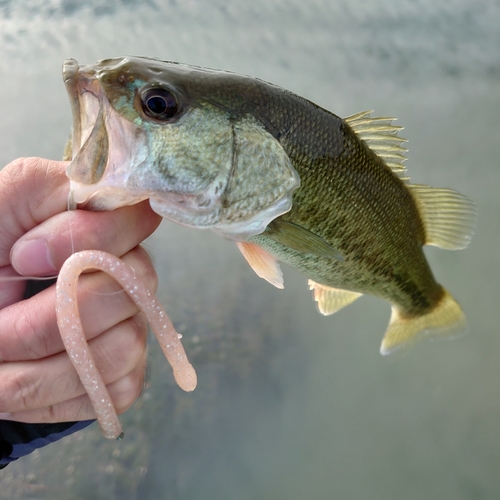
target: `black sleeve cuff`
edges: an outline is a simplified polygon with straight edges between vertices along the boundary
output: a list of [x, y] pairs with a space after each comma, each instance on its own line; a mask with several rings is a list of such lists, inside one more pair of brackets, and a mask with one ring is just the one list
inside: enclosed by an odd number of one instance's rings
[[21, 457], [30, 453], [36, 449], [43, 447], [64, 437], [80, 430], [91, 424], [94, 420], [88, 420], [79, 422], [68, 422], [45, 424], [30, 424], [11, 421], [0, 421], [0, 468], [4, 467], [9, 463]]

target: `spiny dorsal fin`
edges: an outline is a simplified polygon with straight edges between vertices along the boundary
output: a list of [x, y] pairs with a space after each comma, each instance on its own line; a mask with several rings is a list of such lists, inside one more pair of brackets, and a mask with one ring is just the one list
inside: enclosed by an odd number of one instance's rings
[[309, 289], [314, 291], [314, 299], [318, 305], [319, 312], [324, 315], [331, 315], [354, 301], [362, 295], [361, 293], [353, 292], [326, 286], [315, 282], [309, 279], [308, 281]]
[[466, 322], [464, 314], [460, 306], [448, 292], [444, 289], [444, 294], [438, 305], [427, 314], [417, 317], [405, 318], [394, 305], [392, 308], [392, 313], [389, 325], [382, 342], [381, 349], [381, 354], [385, 355], [389, 354], [402, 347], [407, 347], [420, 336], [429, 336], [435, 338], [452, 338], [464, 333], [466, 329]]
[[348, 117], [344, 119], [354, 132], [381, 158], [382, 158], [389, 168], [405, 182], [409, 182], [409, 177], [406, 176], [406, 169], [403, 164], [406, 159], [404, 155], [408, 150], [400, 144], [408, 141], [398, 136], [399, 131], [404, 127], [392, 125], [392, 122], [397, 118], [389, 117], [370, 117], [372, 111], [365, 111]]
[[271, 255], [256, 244], [244, 242], [236, 242], [239, 249], [251, 267], [258, 276], [266, 280], [277, 288], [282, 289], [284, 288], [282, 271], [281, 270], [278, 261]]
[[463, 195], [453, 190], [445, 188], [435, 188], [424, 185], [410, 184], [408, 186], [416, 201], [426, 232], [426, 239], [425, 244], [452, 250], [464, 249], [471, 240], [474, 230], [477, 211], [475, 204]]
[[272, 221], [266, 228], [265, 234], [277, 242], [283, 245], [299, 252], [324, 257], [332, 258], [340, 261], [344, 260], [340, 253], [330, 245], [324, 239], [305, 228], [297, 224], [283, 220], [278, 218]]

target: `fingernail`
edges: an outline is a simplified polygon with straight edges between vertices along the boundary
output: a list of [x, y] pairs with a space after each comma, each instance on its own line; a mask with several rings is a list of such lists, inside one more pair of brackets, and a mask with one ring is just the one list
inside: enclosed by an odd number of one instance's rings
[[22, 275], [33, 275], [40, 276], [54, 274], [56, 270], [46, 241], [39, 239], [22, 241], [14, 245], [11, 252], [11, 264], [16, 271]]
[[0, 411], [0, 420], [6, 420], [11, 418], [12, 414], [10, 413], [1, 413]]

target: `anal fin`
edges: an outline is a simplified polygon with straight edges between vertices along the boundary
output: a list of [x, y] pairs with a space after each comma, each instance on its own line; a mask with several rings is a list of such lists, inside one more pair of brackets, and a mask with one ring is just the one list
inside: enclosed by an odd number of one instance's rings
[[389, 325], [383, 339], [381, 347], [381, 354], [385, 355], [389, 354], [402, 347], [407, 346], [421, 336], [431, 336], [434, 338], [451, 338], [459, 335], [465, 332], [466, 328], [466, 323], [465, 316], [460, 306], [448, 292], [444, 289], [444, 295], [435, 308], [427, 314], [417, 317], [405, 318], [394, 305]]
[[324, 315], [331, 315], [354, 301], [362, 295], [361, 293], [344, 290], [326, 286], [315, 282], [312, 280], [308, 280], [308, 283], [310, 290], [314, 290], [314, 299], [318, 305], [319, 312]]
[[268, 253], [256, 244], [244, 242], [236, 242], [237, 245], [242, 254], [250, 266], [258, 276], [266, 280], [277, 288], [282, 289], [284, 288], [283, 275], [277, 259]]

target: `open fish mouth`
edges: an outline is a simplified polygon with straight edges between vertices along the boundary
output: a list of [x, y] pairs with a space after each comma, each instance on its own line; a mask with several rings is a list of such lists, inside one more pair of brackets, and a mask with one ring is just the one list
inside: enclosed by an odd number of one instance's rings
[[[72, 157], [75, 158], [95, 128], [97, 128], [97, 132], [101, 134], [106, 150], [108, 145], [107, 135], [102, 114], [101, 105], [103, 94], [101, 86], [93, 71], [81, 72], [77, 60], [69, 59], [64, 62], [63, 69], [63, 76], [71, 104], [73, 116], [72, 151]], [[99, 126], [95, 127], [99, 118]]]
[[[63, 65], [63, 78], [70, 100], [73, 118], [71, 145], [71, 163], [67, 170], [67, 174], [70, 179], [70, 189], [72, 202], [92, 210], [111, 210], [122, 206], [134, 204], [149, 198], [157, 211], [168, 206], [175, 212], [194, 213], [204, 216], [214, 211], [212, 194], [209, 186], [190, 192], [181, 186], [171, 190], [155, 180], [155, 173], [150, 171], [150, 151], [146, 132], [121, 116], [112, 106], [99, 79], [101, 75], [98, 66], [80, 66], [75, 59], [67, 59]], [[108, 60], [119, 64], [122, 59]]]
[[80, 67], [75, 59], [67, 59], [63, 65], [63, 77], [70, 101], [73, 118], [71, 145], [71, 163], [66, 171], [70, 181], [70, 190], [73, 203], [83, 205], [87, 208], [98, 210], [110, 210], [123, 206], [137, 203], [149, 197], [146, 193], [126, 187], [132, 165], [137, 165], [145, 160], [146, 139], [142, 131], [119, 115], [112, 107], [102, 88], [97, 70], [87, 66]]

